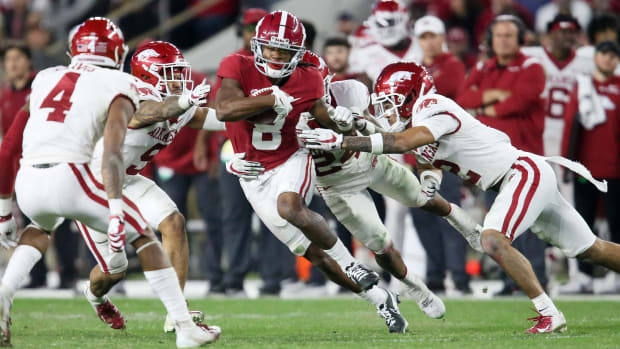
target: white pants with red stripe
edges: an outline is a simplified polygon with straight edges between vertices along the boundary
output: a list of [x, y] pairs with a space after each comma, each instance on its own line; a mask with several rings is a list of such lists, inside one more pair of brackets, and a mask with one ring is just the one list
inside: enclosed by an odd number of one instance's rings
[[306, 204], [310, 203], [313, 194], [315, 174], [313, 161], [309, 152], [303, 148], [295, 153], [283, 164], [262, 174], [256, 180], [248, 180], [240, 179], [240, 183], [244, 193], [257, 215], [270, 231], [296, 255], [304, 255], [311, 242], [305, 236], [299, 229], [281, 217], [278, 212], [277, 205], [277, 200], [280, 194], [287, 192], [294, 192], [300, 194], [304, 199]]
[[[17, 174], [15, 187], [18, 204], [21, 209], [35, 225], [48, 232], [52, 231], [66, 219], [71, 219], [83, 223], [83, 227], [87, 227], [95, 231], [107, 232], [110, 213], [108, 207], [107, 196], [102, 184], [95, 179], [87, 164], [75, 164], [61, 163], [49, 168], [37, 168], [30, 166], [22, 166]], [[136, 240], [147, 227], [147, 223], [135, 203], [136, 199], [129, 193], [124, 192], [123, 199], [125, 203], [125, 231], [129, 242]], [[84, 236], [86, 243], [91, 250], [108, 250], [107, 233], [102, 236]], [[106, 271], [103, 265], [106, 261], [104, 256], [99, 256], [95, 253], [102, 270]]]
[[523, 152], [505, 176], [501, 184], [499, 193], [485, 218], [483, 230], [493, 229], [501, 232], [512, 241], [522, 234], [529, 228], [542, 239], [561, 249], [567, 256], [574, 257], [582, 253], [592, 246], [596, 238], [584, 220], [559, 192], [555, 174], [550, 164], [542, 157], [527, 152]]
[[420, 182], [411, 171], [387, 155], [375, 155], [368, 159], [371, 163], [366, 172], [350, 174], [344, 169], [331, 175], [332, 177], [338, 174], [338, 181], [331, 179], [325, 184], [321, 177], [317, 177], [317, 189], [336, 218], [361, 242], [372, 251], [379, 252], [391, 244], [390, 234], [380, 218], [374, 203], [366, 188], [371, 188], [377, 192], [394, 199], [406, 207], [421, 207], [426, 203], [427, 199], [421, 192]]

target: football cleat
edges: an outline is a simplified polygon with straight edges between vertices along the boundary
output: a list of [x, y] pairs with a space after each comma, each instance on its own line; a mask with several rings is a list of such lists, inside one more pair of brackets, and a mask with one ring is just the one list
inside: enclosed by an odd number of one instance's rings
[[358, 263], [357, 264], [352, 262], [350, 265], [345, 268], [345, 274], [359, 286], [363, 291], [367, 291], [379, 282], [379, 275], [375, 272], [368, 269], [362, 265]]
[[442, 300], [436, 295], [433, 292], [429, 291], [428, 295], [417, 301], [419, 307], [429, 318], [439, 319], [443, 317], [446, 311], [446, 308]]
[[557, 314], [549, 315], [543, 315], [538, 310], [532, 309], [534, 311], [539, 314], [538, 316], [526, 319], [537, 323], [532, 327], [525, 331], [527, 333], [536, 334], [540, 333], [563, 332], [567, 330], [566, 320], [562, 312], [558, 312]]
[[217, 341], [221, 333], [220, 327], [216, 326], [209, 326], [205, 324], [194, 325], [192, 322], [190, 326], [184, 327], [177, 325], [176, 328], [176, 342], [177, 348], [187, 348], [200, 346]]
[[[164, 332], [167, 333], [175, 332], [175, 329], [174, 322], [168, 313], [164, 325]], [[192, 317], [192, 321], [196, 324], [201, 324], [204, 320], [204, 314], [200, 311], [190, 311], [190, 316]]]
[[102, 304], [94, 306], [96, 312], [98, 316], [103, 322], [107, 324], [113, 329], [125, 329], [125, 321], [121, 313], [116, 306], [108, 300]]
[[0, 293], [0, 347], [12, 347], [10, 340], [11, 339], [10, 328], [11, 322], [10, 315], [10, 311], [12, 304], [12, 302], [9, 297], [5, 296], [1, 291]]
[[398, 295], [394, 293], [389, 290], [385, 290], [387, 294], [387, 299], [385, 303], [381, 304], [377, 307], [377, 311], [378, 315], [384, 319], [388, 328], [390, 333], [405, 333], [408, 326], [408, 322], [401, 314], [398, 307], [399, 300]]

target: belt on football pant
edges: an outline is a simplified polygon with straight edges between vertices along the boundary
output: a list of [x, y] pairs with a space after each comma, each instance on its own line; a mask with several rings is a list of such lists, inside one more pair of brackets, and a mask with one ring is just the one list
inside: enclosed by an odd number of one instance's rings
[[50, 168], [55, 166], [59, 164], [60, 163], [44, 163], [42, 164], [35, 164], [31, 165], [32, 167], [42, 169]]

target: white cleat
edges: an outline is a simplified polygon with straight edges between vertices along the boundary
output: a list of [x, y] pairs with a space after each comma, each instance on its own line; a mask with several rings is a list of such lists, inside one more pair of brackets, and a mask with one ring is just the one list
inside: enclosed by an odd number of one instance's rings
[[208, 326], [205, 324], [198, 324], [198, 325], [191, 323], [191, 326], [176, 326], [176, 342], [177, 348], [186, 348], [197, 347], [217, 341], [221, 333], [221, 328], [217, 326]]
[[427, 294], [416, 301], [421, 311], [423, 311], [429, 318], [439, 319], [443, 317], [446, 311], [446, 308], [442, 300], [436, 295], [432, 292], [429, 291]]
[[[169, 313], [166, 317], [163, 329], [165, 333], [171, 333], [175, 332], [175, 329], [174, 322], [170, 316]], [[196, 325], [201, 324], [204, 320], [204, 314], [200, 311], [190, 311], [190, 314], [192, 318], [192, 320]]]
[[9, 297], [5, 296], [3, 292], [0, 292], [0, 347], [10, 347], [12, 346], [10, 341], [11, 337], [10, 332], [11, 319], [10, 318], [10, 310], [12, 305], [12, 301]]

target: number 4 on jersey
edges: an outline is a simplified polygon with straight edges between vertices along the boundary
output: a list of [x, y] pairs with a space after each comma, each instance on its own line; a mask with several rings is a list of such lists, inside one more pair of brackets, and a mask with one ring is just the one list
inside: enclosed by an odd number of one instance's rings
[[74, 91], [77, 79], [80, 77], [80, 74], [75, 72], [67, 72], [60, 80], [57, 84], [43, 101], [40, 108], [53, 108], [48, 116], [47, 121], [51, 121], [64, 123], [66, 116], [66, 112], [70, 109], [72, 104], [70, 99]]

